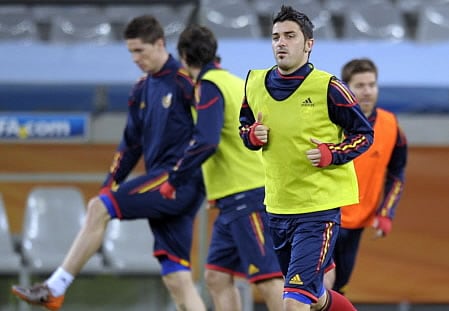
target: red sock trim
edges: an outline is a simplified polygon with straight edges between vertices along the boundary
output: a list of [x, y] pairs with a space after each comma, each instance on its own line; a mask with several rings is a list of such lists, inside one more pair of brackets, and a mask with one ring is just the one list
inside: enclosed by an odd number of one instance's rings
[[350, 301], [344, 296], [335, 291], [331, 290], [327, 291], [328, 296], [325, 308], [322, 309], [322, 311], [357, 311]]

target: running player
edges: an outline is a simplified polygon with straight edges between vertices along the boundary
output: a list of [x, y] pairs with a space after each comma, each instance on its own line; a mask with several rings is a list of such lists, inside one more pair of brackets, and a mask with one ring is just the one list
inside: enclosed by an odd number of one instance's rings
[[[337, 311], [354, 310], [352, 304], [343, 296], [334, 291], [325, 289], [323, 282], [325, 269], [330, 265], [340, 223], [340, 206], [357, 203], [358, 199], [357, 180], [352, 160], [367, 150], [373, 141], [373, 130], [348, 88], [331, 74], [317, 69], [308, 61], [314, 43], [312, 22], [306, 15], [288, 6], [282, 6], [280, 11], [274, 18], [272, 28], [272, 47], [277, 66], [263, 70], [251, 70], [246, 78], [245, 98], [240, 111], [241, 136], [248, 149], [262, 150], [265, 170], [266, 192], [265, 202], [269, 217], [269, 224], [276, 252], [285, 278], [284, 291], [284, 311], [333, 310]], [[348, 136], [343, 137], [344, 130]]]
[[252, 152], [243, 146], [239, 137], [235, 132], [239, 125], [238, 115], [244, 88], [244, 81], [220, 67], [216, 61], [217, 41], [214, 35], [208, 28], [199, 26], [189, 26], [181, 33], [178, 44], [178, 51], [183, 63], [196, 83], [195, 87], [197, 116], [195, 132], [192, 143], [186, 150], [182, 159], [170, 174], [168, 180], [161, 188], [161, 193], [168, 198], [174, 198], [181, 186], [188, 182], [192, 173], [198, 168], [202, 166], [205, 182], [207, 197], [211, 204], [219, 209], [219, 214], [214, 224], [205, 273], [206, 283], [211, 294], [216, 310], [225, 311], [238, 311], [242, 309], [238, 291], [235, 285], [235, 277], [245, 277], [258, 288], [270, 311], [281, 311], [283, 283], [282, 275], [275, 255], [271, 238], [267, 230], [267, 217], [263, 203], [264, 193], [264, 179], [260, 153]]
[[[158, 190], [168, 177], [168, 173], [175, 165], [188, 145], [193, 133], [193, 122], [191, 108], [193, 84], [187, 73], [183, 70], [178, 62], [166, 50], [163, 28], [153, 16], [142, 16], [134, 19], [127, 26], [124, 33], [128, 49], [135, 64], [148, 75], [137, 83], [133, 90], [128, 103], [129, 109], [127, 122], [121, 142], [114, 157], [113, 163], [100, 194], [89, 201], [86, 218], [83, 226], [60, 267], [43, 283], [28, 287], [13, 286], [12, 293], [28, 303], [42, 306], [50, 310], [59, 310], [63, 304], [65, 292], [87, 261], [100, 248], [108, 222], [112, 219], [129, 220], [142, 218], [147, 219], [155, 237], [154, 254], [158, 258], [162, 268], [162, 278], [174, 301], [178, 310], [205, 311], [205, 306], [194, 285], [190, 268], [190, 256], [194, 218], [204, 199], [204, 187], [200, 169], [194, 169], [191, 174], [189, 183], [178, 188], [176, 200], [164, 200]], [[126, 179], [142, 155], [145, 163], [146, 174], [127, 181]]]

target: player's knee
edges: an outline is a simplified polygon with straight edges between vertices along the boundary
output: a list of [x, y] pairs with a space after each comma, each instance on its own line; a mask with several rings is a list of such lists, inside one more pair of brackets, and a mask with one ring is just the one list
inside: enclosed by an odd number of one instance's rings
[[171, 273], [164, 274], [162, 278], [165, 285], [172, 295], [178, 296], [182, 294], [187, 288], [194, 287], [194, 285], [190, 270], [179, 270]]
[[280, 277], [278, 278], [273, 278], [260, 281], [255, 283], [255, 285], [263, 297], [267, 297], [273, 294], [273, 293], [277, 293], [281, 297], [283, 292], [284, 284], [284, 280]]
[[207, 270], [204, 272], [205, 282], [207, 287], [209, 288], [213, 288], [215, 284], [219, 283], [219, 278], [216, 272], [212, 270]]
[[325, 288], [327, 289], [331, 289], [334, 287], [335, 281], [335, 277], [336, 277], [335, 273], [335, 269], [332, 269], [328, 271], [324, 274], [324, 280], [323, 280]]
[[233, 276], [222, 272], [206, 269], [205, 274], [205, 282], [208, 289], [213, 291], [215, 289], [228, 286], [233, 286]]
[[86, 216], [87, 220], [91, 220], [95, 222], [107, 222], [110, 218], [110, 217], [104, 204], [102, 200], [97, 197], [93, 197], [95, 198], [90, 199], [87, 206], [87, 214]]
[[181, 284], [176, 273], [170, 273], [172, 274], [165, 275], [164, 274], [162, 278], [164, 283], [166, 287], [172, 295], [176, 295], [176, 293], [179, 293], [181, 289]]

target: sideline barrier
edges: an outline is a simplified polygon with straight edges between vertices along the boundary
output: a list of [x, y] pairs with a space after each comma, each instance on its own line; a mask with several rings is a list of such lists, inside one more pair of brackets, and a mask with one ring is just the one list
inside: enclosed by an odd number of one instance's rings
[[[406, 172], [406, 182], [403, 199], [400, 203], [391, 235], [384, 240], [372, 240], [370, 231], [364, 236], [354, 276], [348, 289], [348, 296], [356, 303], [398, 303], [404, 301], [412, 303], [434, 303], [449, 304], [447, 289], [449, 247], [449, 228], [446, 223], [449, 216], [449, 200], [446, 183], [449, 178], [449, 167], [440, 165], [449, 159], [449, 145], [444, 146], [410, 146], [409, 163]], [[0, 176], [0, 185], [10, 222], [10, 227], [13, 234], [20, 235], [25, 203], [25, 194], [35, 185], [64, 185], [69, 184], [80, 187], [87, 199], [98, 191], [103, 176], [110, 162], [110, 156], [115, 148], [111, 145], [91, 144], [72, 145], [68, 144], [53, 145], [17, 144], [8, 144], [4, 149], [0, 148], [3, 159], [4, 169]], [[197, 221], [196, 226], [192, 262], [198, 274], [202, 262], [198, 254], [205, 251], [204, 247], [207, 243], [207, 237], [200, 234]], [[64, 172], [73, 178], [78, 177], [97, 175], [97, 180], [89, 179], [85, 182], [58, 182], [53, 179], [48, 181], [43, 177], [63, 176]], [[12, 179], [16, 175], [24, 178], [26, 174], [37, 177], [32, 183], [23, 178]], [[212, 225], [214, 214], [212, 210], [208, 215], [208, 226]], [[33, 161], [23, 161], [19, 159], [29, 159], [29, 154], [33, 154]], [[379, 267], [373, 274], [373, 267]], [[415, 284], [420, 284], [418, 292]], [[86, 158], [90, 161], [78, 161]]]
[[[127, 111], [128, 96], [133, 84], [121, 83], [123, 84], [77, 84], [73, 85], [49, 84], [6, 84], [0, 85], [0, 114], [6, 112], [85, 112], [97, 115], [106, 112], [114, 113]], [[396, 113], [421, 114], [449, 114], [449, 86], [424, 86], [420, 87], [379, 85], [379, 106]]]

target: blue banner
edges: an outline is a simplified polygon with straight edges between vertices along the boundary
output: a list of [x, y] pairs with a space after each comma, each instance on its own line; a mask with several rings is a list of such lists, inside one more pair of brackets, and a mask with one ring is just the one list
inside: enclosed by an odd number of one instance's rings
[[88, 114], [38, 114], [0, 113], [0, 140], [15, 141], [61, 141], [86, 140], [89, 138], [90, 118]]

